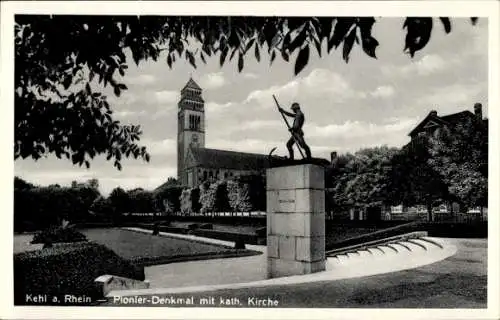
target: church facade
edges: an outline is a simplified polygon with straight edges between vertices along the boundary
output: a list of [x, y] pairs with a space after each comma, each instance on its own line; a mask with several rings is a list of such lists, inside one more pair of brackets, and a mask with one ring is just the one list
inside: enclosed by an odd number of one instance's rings
[[189, 187], [194, 187], [199, 185], [205, 181], [211, 181], [229, 179], [237, 176], [253, 174], [264, 174], [269, 164], [267, 155], [206, 148], [205, 143], [206, 122], [204, 104], [201, 87], [191, 78], [181, 91], [181, 95], [178, 105], [177, 158], [177, 175], [178, 181], [182, 186]]

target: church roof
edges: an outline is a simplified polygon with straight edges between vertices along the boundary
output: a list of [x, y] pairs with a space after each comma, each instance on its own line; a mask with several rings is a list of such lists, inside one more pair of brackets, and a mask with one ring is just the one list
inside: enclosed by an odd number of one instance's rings
[[208, 168], [214, 168], [238, 170], [259, 170], [269, 167], [268, 155], [249, 153], [239, 152], [224, 150], [201, 148], [192, 148], [191, 150], [197, 166]]
[[176, 181], [174, 182], [170, 180], [167, 180], [166, 182], [154, 189], [154, 192], [160, 192], [165, 191], [169, 189], [174, 189], [179, 188], [180, 184]]
[[199, 86], [191, 77], [185, 86], [184, 89], [186, 88], [190, 88], [200, 90], [202, 90], [200, 86]]

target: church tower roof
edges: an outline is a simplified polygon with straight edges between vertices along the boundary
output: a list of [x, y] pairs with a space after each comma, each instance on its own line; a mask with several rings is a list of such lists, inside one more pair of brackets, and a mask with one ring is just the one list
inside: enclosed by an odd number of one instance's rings
[[189, 81], [187, 83], [183, 89], [189, 88], [191, 89], [202, 90], [200, 86], [190, 77]]

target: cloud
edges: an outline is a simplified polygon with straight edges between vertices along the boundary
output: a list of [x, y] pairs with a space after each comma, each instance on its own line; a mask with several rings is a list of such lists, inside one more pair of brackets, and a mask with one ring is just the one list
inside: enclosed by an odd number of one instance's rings
[[227, 139], [216, 139], [207, 144], [207, 148], [211, 148], [218, 149], [235, 151], [255, 153], [266, 154], [273, 148], [280, 145], [285, 144], [281, 141], [268, 139], [237, 139], [233, 140]]
[[346, 138], [355, 137], [361, 137], [384, 134], [392, 134], [398, 132], [402, 132], [412, 128], [419, 120], [416, 118], [405, 118], [401, 119], [395, 118], [391, 122], [383, 124], [377, 124], [358, 121], [347, 121], [342, 124], [333, 124], [322, 126], [311, 124], [306, 133], [311, 137], [329, 137], [333, 138], [342, 136]]
[[108, 102], [113, 106], [114, 109], [115, 105], [117, 107], [124, 105], [130, 105], [135, 103], [140, 100], [140, 98], [139, 94], [131, 92], [130, 90], [124, 90], [122, 96], [118, 97], [113, 94], [108, 95], [107, 98]]
[[200, 83], [203, 89], [214, 89], [219, 88], [225, 85], [226, 81], [224, 77], [223, 72], [219, 72], [215, 73], [212, 73], [206, 74], [200, 79]]
[[378, 98], [387, 98], [393, 96], [395, 93], [395, 88], [389, 85], [384, 85], [386, 86], [380, 86], [370, 93], [371, 96]]
[[127, 77], [126, 80], [127, 83], [133, 85], [146, 85], [154, 83], [157, 81], [155, 76], [150, 74], [142, 74], [137, 76], [131, 77]]
[[260, 77], [257, 74], [249, 72], [247, 72], [240, 75], [244, 78], [249, 79], [256, 79]]
[[487, 98], [487, 96], [483, 97], [477, 97], [482, 91], [487, 89], [487, 85], [482, 83], [468, 84], [463, 84], [455, 84], [439, 88], [435, 88], [432, 92], [417, 99], [416, 103], [423, 106], [434, 107], [440, 110], [448, 108], [456, 110], [457, 104], [469, 103], [472, 106], [476, 99], [482, 100]]
[[145, 145], [148, 149], [149, 153], [153, 156], [154, 155], [172, 155], [176, 154], [177, 150], [176, 152], [177, 144], [176, 139], [170, 138], [166, 138], [168, 139], [159, 140], [141, 139], [141, 144]]
[[[416, 62], [415, 67], [416, 70], [419, 75], [429, 75], [444, 69], [451, 64], [451, 61], [449, 60], [446, 61], [440, 56], [436, 54], [424, 55], [420, 60]], [[412, 71], [410, 67], [410, 72]]]
[[313, 69], [307, 76], [301, 78], [297, 78], [282, 85], [273, 86], [267, 89], [256, 90], [251, 92], [243, 102], [249, 104], [255, 103], [262, 105], [268, 106], [271, 100], [272, 94], [276, 95], [281, 100], [291, 101], [296, 100], [305, 100], [309, 97], [317, 97], [323, 95], [328, 97], [338, 102], [343, 101], [347, 99], [360, 97], [360, 92], [356, 92], [342, 75], [325, 69]]
[[144, 110], [139, 111], [135, 110], [119, 110], [121, 111], [117, 111], [113, 112], [113, 116], [117, 118], [130, 118], [135, 117], [142, 116], [146, 114], [146, 111]]
[[281, 119], [279, 120], [254, 120], [236, 121], [233, 123], [228, 123], [225, 125], [217, 126], [217, 132], [210, 132], [210, 137], [225, 137], [231, 135], [235, 135], [243, 138], [250, 135], [254, 136], [256, 135], [260, 136], [265, 135], [274, 135], [285, 130], [286, 130], [285, 125]]
[[283, 121], [273, 120], [250, 120], [252, 121], [247, 121], [241, 124], [237, 127], [241, 130], [253, 130], [265, 128], [273, 128], [280, 127], [280, 129], [283, 125]]
[[382, 67], [382, 73], [387, 76], [402, 76], [404, 77], [413, 75], [428, 76], [445, 70], [451, 67], [460, 60], [455, 58], [443, 59], [440, 55], [436, 54], [429, 54], [424, 56], [418, 60], [411, 60], [408, 64], [401, 66], [390, 65]]
[[212, 113], [213, 112], [221, 112], [232, 109], [235, 105], [236, 104], [231, 102], [225, 103], [219, 103], [211, 101], [205, 103], [205, 111], [208, 112]]
[[165, 91], [156, 91], [153, 96], [155, 101], [153, 102], [162, 103], [176, 103], [179, 98], [179, 92], [175, 91], [163, 90]]

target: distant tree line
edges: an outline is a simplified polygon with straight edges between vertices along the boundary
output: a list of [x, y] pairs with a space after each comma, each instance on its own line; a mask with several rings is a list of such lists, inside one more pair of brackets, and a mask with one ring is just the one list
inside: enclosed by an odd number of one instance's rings
[[338, 156], [334, 164], [327, 174], [327, 211], [342, 211], [352, 207], [365, 209], [380, 206], [398, 205], [402, 204], [406, 206], [426, 205], [429, 220], [433, 221], [432, 208], [441, 204], [459, 203], [463, 209], [475, 207], [487, 207], [488, 195], [488, 128], [486, 122], [470, 119], [452, 129], [444, 127], [429, 135], [418, 137], [400, 149], [384, 147], [378, 147], [363, 149], [353, 154], [345, 154]]
[[37, 229], [44, 228], [54, 224], [58, 224], [64, 219], [72, 222], [81, 221], [87, 221], [89, 218], [89, 208], [100, 195], [98, 188], [98, 180], [92, 179], [85, 183], [78, 183], [74, 182], [70, 187], [63, 187], [57, 184], [46, 186], [36, 186], [23, 180], [19, 177], [15, 177], [14, 182], [14, 230]]
[[[453, 129], [442, 128], [427, 136], [419, 137], [401, 148], [378, 147], [362, 149], [356, 152], [339, 155], [326, 173], [326, 212], [341, 212], [353, 208], [366, 209], [376, 207], [402, 204], [408, 206], [423, 205], [427, 207], [429, 221], [433, 219], [432, 208], [441, 204], [459, 203], [464, 208], [487, 207], [488, 197], [488, 127], [484, 122], [471, 119]], [[208, 216], [220, 212], [249, 212], [266, 210], [265, 177], [258, 175], [236, 177], [225, 181], [208, 181], [195, 188], [182, 188], [173, 177], [163, 186], [153, 191], [138, 188], [126, 191], [120, 187], [116, 188], [106, 198], [99, 193], [97, 180], [90, 180], [85, 183], [73, 182], [69, 188], [53, 185], [44, 187], [36, 186], [16, 177], [14, 181], [14, 225], [18, 229], [27, 222], [40, 228], [59, 222], [62, 218], [72, 222], [95, 220], [122, 221], [124, 213], [160, 213], [190, 215], [194, 213], [201, 213]]]

